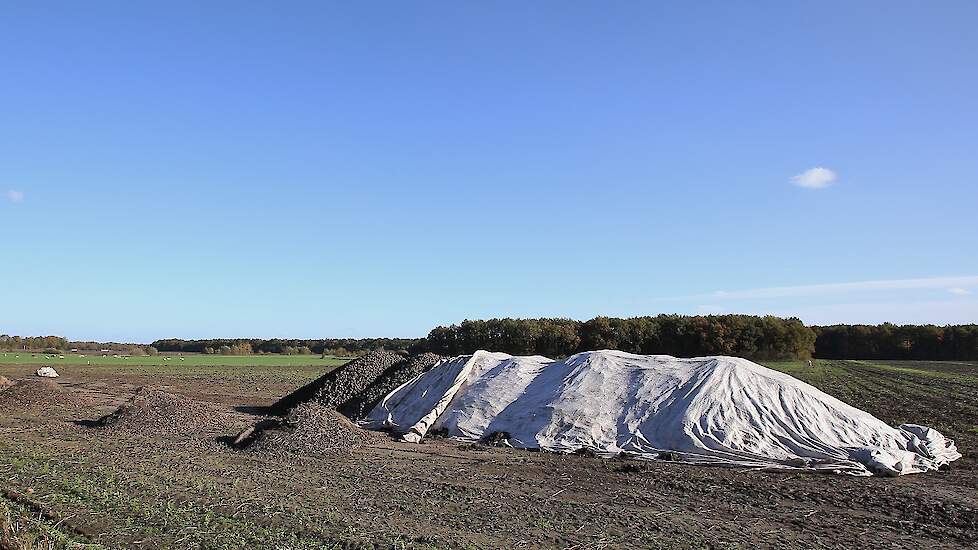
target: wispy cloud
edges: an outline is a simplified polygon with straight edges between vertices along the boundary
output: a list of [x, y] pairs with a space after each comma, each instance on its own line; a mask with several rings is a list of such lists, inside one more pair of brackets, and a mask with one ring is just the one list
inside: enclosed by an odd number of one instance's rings
[[6, 193], [6, 197], [13, 202], [22, 202], [25, 196], [24, 192], [16, 190], [8, 190]]
[[949, 293], [961, 296], [968, 295], [972, 292], [964, 288], [958, 287], [947, 288], [947, 290]]
[[832, 184], [837, 180], [837, 175], [833, 170], [822, 167], [814, 167], [792, 177], [791, 180], [795, 185], [805, 188], [812, 189], [821, 189], [827, 187]]
[[758, 288], [728, 291], [720, 290], [712, 293], [683, 297], [693, 299], [710, 299], [714, 301], [792, 297], [859, 292], [902, 290], [913, 289], [947, 289], [954, 294], [968, 293], [967, 287], [978, 286], [978, 276], [952, 276], [950, 277], [939, 277], [908, 279], [879, 280], [852, 282]]
[[805, 323], [823, 325], [841, 323], [858, 323], [877, 324], [885, 322], [900, 324], [973, 324], [978, 316], [978, 300], [955, 298], [944, 300], [884, 302], [833, 303], [793, 308], [749, 309], [744, 312], [761, 315], [768, 314], [786, 317], [797, 316]]

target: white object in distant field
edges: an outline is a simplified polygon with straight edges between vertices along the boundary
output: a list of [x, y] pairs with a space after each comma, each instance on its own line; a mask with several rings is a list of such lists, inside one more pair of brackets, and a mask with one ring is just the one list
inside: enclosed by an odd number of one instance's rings
[[720, 356], [683, 359], [665, 355], [641, 355], [606, 350], [583, 352], [558, 362], [540, 356], [520, 357], [483, 351], [442, 361], [429, 371], [392, 391], [372, 410], [364, 423], [369, 428], [387, 428], [402, 434], [406, 441], [419, 441], [431, 430], [445, 431], [449, 437], [473, 442], [500, 434], [514, 447], [569, 453], [584, 449], [603, 456], [624, 455], [646, 460], [662, 459], [698, 463], [761, 468], [826, 470], [855, 475], [899, 475], [937, 469], [961, 457], [953, 442], [931, 428], [910, 424], [894, 427], [793, 377], [740, 358]]
[[60, 376], [54, 368], [47, 366], [43, 366], [36, 371], [35, 375], [40, 377], [51, 378], [56, 378]]

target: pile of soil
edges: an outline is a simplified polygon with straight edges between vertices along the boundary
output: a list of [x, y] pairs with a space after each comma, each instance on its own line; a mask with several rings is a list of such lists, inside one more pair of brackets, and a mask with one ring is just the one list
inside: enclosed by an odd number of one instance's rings
[[287, 416], [279, 420], [261, 422], [253, 428], [242, 433], [235, 443], [251, 452], [262, 455], [280, 457], [284, 456], [305, 455], [331, 456], [354, 449], [367, 442], [370, 436], [332, 408], [319, 403], [312, 402], [300, 404], [291, 410]]
[[363, 418], [388, 394], [396, 388], [431, 369], [442, 357], [433, 353], [423, 353], [402, 360], [392, 365], [355, 397], [341, 404], [337, 409], [342, 413], [350, 418], [357, 420]]
[[145, 435], [184, 436], [204, 436], [225, 434], [232, 430], [237, 417], [234, 413], [217, 404], [198, 401], [150, 387], [140, 387], [132, 398], [112, 413], [99, 420], [98, 424], [103, 427], [140, 433]]
[[302, 403], [314, 402], [333, 409], [356, 397], [390, 367], [405, 358], [398, 353], [387, 351], [372, 352], [335, 369], [284, 397], [269, 407], [269, 413], [276, 415], [284, 415], [292, 408]]
[[0, 391], [2, 391], [14, 385], [14, 383], [10, 381], [10, 380], [3, 376], [0, 376]]
[[0, 409], [9, 408], [66, 408], [91, 406], [95, 403], [88, 397], [82, 396], [64, 388], [52, 380], [38, 378], [36, 379], [26, 379], [9, 386], [0, 393]]

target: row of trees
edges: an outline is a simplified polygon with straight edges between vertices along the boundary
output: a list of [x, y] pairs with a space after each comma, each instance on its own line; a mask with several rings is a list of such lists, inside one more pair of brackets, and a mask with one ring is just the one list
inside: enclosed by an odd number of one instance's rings
[[348, 354], [358, 354], [381, 349], [396, 350], [418, 349], [421, 339], [379, 338], [355, 339], [252, 339], [208, 339], [196, 340], [166, 339], [154, 341], [151, 345], [162, 352], [205, 353], [218, 353], [236, 355], [259, 353], [307, 354], [311, 353], [320, 354], [325, 353], [341, 355]]
[[468, 320], [448, 326], [438, 326], [422, 339], [377, 338], [363, 339], [259, 339], [157, 340], [150, 345], [86, 342], [70, 342], [59, 336], [28, 337], [0, 335], [0, 350], [110, 350], [138, 355], [171, 352], [240, 355], [271, 353], [294, 354], [359, 354], [375, 350], [431, 351], [445, 355], [462, 354], [484, 349], [520, 355], [537, 354], [556, 358], [587, 350], [614, 349], [643, 354], [667, 354], [684, 357], [707, 355], [731, 355], [757, 359], [783, 359], [815, 357], [830, 359], [978, 360], [978, 325], [840, 325], [807, 327], [797, 318], [786, 319], [772, 316], [722, 315], [699, 316], [660, 315], [629, 318], [596, 317], [584, 322], [561, 318]]
[[[250, 342], [241, 342], [232, 346], [226, 344], [215, 348], [208, 346], [204, 348], [204, 353], [210, 355], [214, 354], [225, 355], [249, 355], [256, 353]], [[285, 346], [279, 353], [286, 355], [312, 355], [312, 350], [307, 346], [302, 346], [298, 347], [292, 346]], [[262, 354], [267, 352], [259, 350], [257, 353]]]
[[946, 326], [924, 325], [897, 325], [886, 323], [879, 325], [841, 325], [812, 327], [816, 335], [816, 355], [820, 358], [855, 359], [902, 359], [925, 360], [978, 360], [978, 325], [950, 325]]
[[70, 341], [67, 345], [69, 349], [78, 350], [79, 353], [98, 353], [106, 350], [114, 354], [118, 354], [138, 356], [154, 356], [158, 354], [158, 350], [148, 345], [127, 343], [107, 342], [81, 341]]
[[468, 320], [456, 325], [437, 327], [430, 332], [423, 346], [430, 351], [448, 355], [467, 353], [480, 349], [501, 351], [517, 355], [538, 354], [550, 357], [562, 357], [585, 350], [614, 349], [643, 354], [665, 354], [688, 357], [706, 355], [733, 355], [757, 359], [783, 359], [812, 357], [816, 335], [797, 318], [785, 319], [771, 316], [723, 315], [699, 316], [660, 315], [653, 317], [617, 318], [597, 317], [585, 322], [563, 319], [496, 319], [472, 321]]
[[807, 327], [797, 318], [787, 319], [769, 316], [725, 315], [695, 316], [659, 315], [654, 317], [617, 318], [599, 317], [583, 322], [566, 319], [493, 319], [482, 321], [465, 321], [456, 325], [438, 327], [430, 332], [424, 343], [425, 349], [447, 355], [467, 353], [480, 349], [560, 357], [586, 350], [614, 349], [643, 354], [666, 354], [684, 357], [704, 355], [731, 355], [757, 359], [786, 359], [815, 357], [829, 359], [978, 360], [978, 325], [896, 325], [889, 323], [878, 325], [840, 325]]
[[115, 352], [136, 354], [145, 353], [150, 353], [147, 345], [128, 343], [85, 341], [69, 341], [67, 345], [69, 349], [76, 349], [80, 351], [96, 352], [105, 349]]
[[134, 355], [152, 355], [156, 353], [155, 349], [150, 346], [139, 344], [108, 342], [80, 341], [68, 341], [65, 337], [55, 336], [12, 336], [4, 334], [0, 336], [0, 350], [11, 351], [19, 350], [40, 352], [45, 351], [50, 353], [77, 350], [81, 352], [98, 352], [102, 350], [108, 350], [114, 353]]
[[57, 336], [39, 336], [31, 337], [11, 336], [4, 334], [0, 336], [0, 350], [41, 350], [50, 349], [63, 350], [68, 348], [68, 342], [65, 338]]

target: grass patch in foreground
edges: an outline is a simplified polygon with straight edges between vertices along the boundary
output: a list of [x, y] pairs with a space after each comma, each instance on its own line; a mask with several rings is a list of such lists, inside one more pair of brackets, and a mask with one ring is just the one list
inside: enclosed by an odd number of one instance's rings
[[[29, 495], [35, 509], [8, 499], [12, 520], [24, 545], [11, 548], [84, 548], [125, 547], [150, 541], [156, 546], [171, 548], [235, 549], [242, 548], [276, 548], [286, 550], [324, 550], [367, 547], [429, 549], [437, 547], [392, 534], [379, 540], [350, 526], [328, 520], [291, 516], [279, 523], [267, 520], [287, 515], [282, 502], [242, 500], [236, 504], [247, 504], [251, 513], [240, 514], [220, 489], [220, 480], [197, 479], [194, 485], [185, 488], [170, 472], [160, 471], [149, 479], [138, 472], [93, 462], [78, 454], [68, 461], [40, 449], [0, 442], [0, 494]], [[53, 519], [64, 517], [56, 525], [23, 520], [25, 511]], [[70, 533], [86, 533], [88, 540], [80, 535], [72, 537]], [[38, 541], [49, 546], [28, 545]]]
[[126, 480], [117, 472], [92, 464], [62, 465], [55, 458], [31, 449], [0, 447], [0, 463], [11, 466], [10, 478], [28, 483], [32, 493], [54, 508], [67, 509], [87, 518], [112, 518], [110, 525], [103, 525], [108, 540], [167, 540], [169, 544], [180, 547], [233, 548], [257, 547], [266, 544], [282, 548], [331, 548], [320, 539], [301, 538], [294, 532], [266, 527], [218, 513], [187, 500], [182, 501], [133, 480]]
[[25, 504], [5, 494], [0, 494], [0, 548], [13, 550], [100, 549], [105, 547], [91, 544], [83, 538], [67, 532], [63, 528], [63, 522], [47, 517], [33, 506]]

